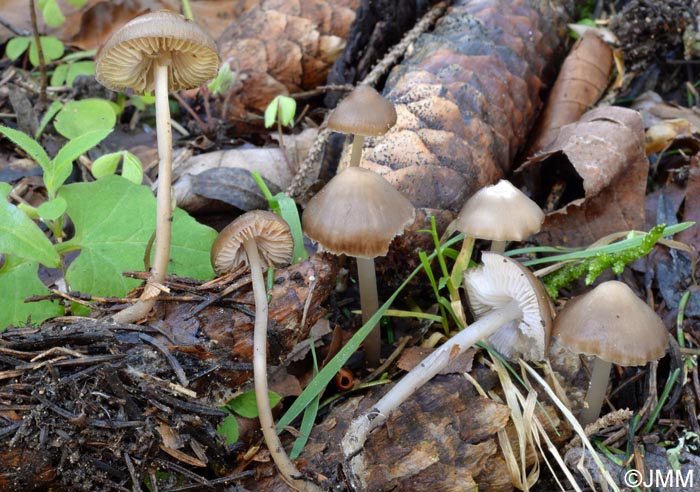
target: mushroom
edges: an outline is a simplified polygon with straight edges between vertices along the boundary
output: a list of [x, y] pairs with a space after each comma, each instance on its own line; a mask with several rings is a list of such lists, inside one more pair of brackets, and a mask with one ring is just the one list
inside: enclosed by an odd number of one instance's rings
[[219, 60], [215, 43], [211, 37], [195, 23], [174, 12], [158, 11], [137, 17], [113, 33], [101, 48], [96, 57], [96, 80], [113, 91], [132, 90], [138, 94], [153, 90], [155, 94], [156, 116], [159, 161], [157, 199], [157, 213], [154, 258], [147, 285], [137, 303], [114, 316], [116, 322], [132, 322], [145, 316], [152, 307], [160, 290], [156, 284], [162, 284], [165, 280], [170, 253], [172, 207], [171, 198], [172, 139], [168, 95], [169, 91], [197, 87], [217, 75]]
[[245, 263], [250, 267], [255, 304], [255, 316], [253, 350], [254, 385], [259, 418], [263, 434], [271, 456], [284, 479], [298, 490], [307, 491], [321, 490], [315, 485], [300, 479], [301, 474], [285, 452], [275, 428], [269, 399], [266, 362], [267, 348], [268, 302], [263, 274], [263, 270], [269, 267], [287, 264], [291, 261], [293, 250], [293, 240], [289, 226], [285, 221], [272, 212], [258, 210], [245, 213], [240, 216], [220, 232], [211, 249], [211, 263], [216, 273], [220, 276], [233, 270]]
[[363, 144], [365, 136], [379, 136], [384, 134], [396, 123], [397, 115], [393, 104], [378, 93], [375, 89], [368, 85], [359, 85], [344, 99], [339, 103], [330, 115], [327, 125], [328, 129], [338, 132], [354, 135], [350, 164], [351, 167], [359, 166]]
[[571, 299], [558, 314], [554, 324], [553, 335], [566, 348], [576, 353], [595, 357], [586, 400], [586, 406], [579, 417], [580, 423], [584, 426], [596, 420], [599, 416], [609, 380], [610, 369], [613, 363], [622, 366], [639, 366], [660, 358], [665, 354], [668, 344], [668, 332], [660, 317], [625, 284], [618, 281], [605, 281], [586, 294]]
[[[319, 244], [319, 248], [337, 255], [344, 254], [356, 257], [363, 323], [367, 321], [378, 309], [378, 302], [374, 258], [386, 255], [392, 239], [414, 221], [415, 210], [411, 203], [382, 177], [372, 171], [358, 167], [349, 167], [330, 180], [323, 189], [309, 201], [302, 217], [303, 228], [307, 236]], [[368, 366], [376, 368], [380, 355], [380, 332], [377, 325], [365, 341], [365, 353]]]
[[[469, 293], [469, 300], [479, 319], [455, 335], [433, 352], [392, 387], [373, 407], [371, 411], [352, 421], [341, 443], [345, 455], [350, 461], [352, 470], [362, 470], [362, 459], [359, 453], [369, 433], [387, 419], [389, 414], [447, 365], [452, 360], [480, 340], [489, 339], [500, 352], [509, 357], [520, 355], [527, 359], [541, 360], [545, 357], [552, 320], [551, 302], [542, 283], [524, 267], [516, 261], [497, 253], [485, 252], [482, 256], [483, 266], [469, 271], [465, 276], [465, 284]], [[493, 333], [500, 334], [491, 339]]]

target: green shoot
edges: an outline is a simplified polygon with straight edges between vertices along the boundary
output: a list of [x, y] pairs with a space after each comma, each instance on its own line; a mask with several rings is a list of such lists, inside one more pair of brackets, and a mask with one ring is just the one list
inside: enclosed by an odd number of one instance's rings
[[[311, 402], [304, 412], [304, 413], [299, 431], [299, 437], [296, 439], [290, 454], [290, 459], [295, 459], [300, 455], [310, 436], [319, 408], [321, 394], [319, 393]], [[318, 364], [313, 337], [310, 333], [309, 339], [310, 341], [310, 350], [312, 355], [314, 376], [318, 375]]]
[[676, 368], [667, 380], [663, 391], [659, 398], [658, 402], [643, 430], [643, 434], [648, 434], [651, 430], [659, 415], [674, 385], [680, 374], [680, 368]]

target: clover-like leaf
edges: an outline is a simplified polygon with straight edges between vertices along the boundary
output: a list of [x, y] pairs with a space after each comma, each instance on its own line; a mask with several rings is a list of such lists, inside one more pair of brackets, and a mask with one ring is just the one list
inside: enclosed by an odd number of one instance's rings
[[227, 415], [224, 419], [217, 427], [217, 433], [221, 436], [225, 438], [226, 445], [230, 445], [236, 443], [239, 438], [239, 431], [238, 424], [234, 415]]
[[69, 139], [74, 139], [92, 131], [103, 129], [114, 129], [116, 122], [116, 114], [110, 102], [99, 98], [90, 98], [77, 101], [68, 102], [55, 117], [54, 124], [55, 129], [63, 136]]
[[[156, 202], [151, 190], [145, 186], [135, 184], [119, 176], [109, 175], [91, 183], [76, 183], [64, 186], [59, 193], [68, 203], [67, 212], [74, 224], [76, 232], [72, 239], [58, 246], [60, 251], [81, 250], [80, 254], [67, 271], [66, 278], [73, 289], [88, 292], [94, 295], [122, 296], [137, 285], [138, 281], [123, 277], [122, 272], [129, 270], [144, 270], [143, 258], [146, 246], [155, 228]], [[210, 249], [217, 233], [211, 228], [199, 224], [184, 211], [176, 208], [173, 219], [173, 237], [169, 272], [184, 276], [202, 279], [213, 278], [213, 272], [209, 258]]]
[[5, 51], [5, 55], [12, 61], [14, 61], [22, 55], [27, 49], [29, 45], [30, 41], [29, 37], [22, 36], [20, 37], [15, 37], [8, 41]]
[[[235, 397], [227, 403], [225, 407], [230, 411], [234, 412], [246, 418], [254, 418], [258, 417], [258, 412], [255, 392], [251, 390], [243, 393]], [[268, 395], [270, 402], [270, 407], [273, 408], [280, 402], [281, 398], [277, 393], [268, 390]]]
[[[65, 50], [65, 46], [58, 38], [51, 36], [41, 36], [40, 40], [44, 56], [45, 63], [49, 63], [62, 57]], [[38, 52], [36, 44], [33, 38], [30, 40], [29, 51], [29, 59], [31, 64], [36, 67], [39, 66], [39, 61]]]

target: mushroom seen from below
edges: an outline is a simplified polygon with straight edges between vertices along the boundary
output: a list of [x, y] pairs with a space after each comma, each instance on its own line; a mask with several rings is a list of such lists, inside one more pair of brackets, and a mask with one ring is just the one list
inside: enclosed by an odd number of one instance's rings
[[602, 283], [586, 294], [573, 298], [558, 314], [555, 320], [553, 334], [563, 346], [577, 354], [583, 354], [595, 357], [588, 391], [586, 397], [586, 405], [579, 417], [580, 423], [584, 426], [598, 419], [605, 396], [612, 364], [623, 366], [640, 366], [660, 358], [665, 354], [668, 344], [668, 332], [660, 317], [625, 284], [618, 281], [608, 281]]
[[387, 420], [389, 414], [447, 365], [453, 359], [479, 341], [488, 339], [499, 352], [510, 358], [520, 356], [529, 360], [540, 360], [545, 357], [552, 323], [552, 310], [551, 301], [540, 281], [518, 262], [498, 253], [484, 252], [482, 256], [483, 266], [469, 270], [464, 279], [470, 303], [478, 319], [471, 325], [460, 331], [429, 355], [393, 386], [373, 407], [370, 411], [352, 421], [341, 443], [344, 454], [348, 460], [349, 467], [347, 473], [357, 490], [364, 490], [362, 448], [370, 432]]
[[194, 88], [215, 77], [218, 71], [219, 59], [215, 43], [211, 37], [195, 23], [174, 12], [160, 11], [146, 14], [135, 18], [113, 33], [97, 53], [95, 64], [96, 78], [99, 83], [114, 91], [132, 90], [136, 94], [154, 91], [155, 98], [159, 161], [158, 172], [157, 211], [154, 258], [148, 281], [138, 302], [114, 316], [115, 321], [128, 323], [142, 318], [150, 311], [160, 291], [158, 285], [165, 281], [170, 253], [172, 207], [171, 198], [172, 139], [168, 95], [169, 91]]
[[243, 214], [222, 230], [212, 246], [211, 255], [211, 263], [216, 273], [220, 276], [233, 270], [245, 263], [250, 267], [255, 304], [255, 312], [253, 353], [254, 385], [259, 419], [264, 438], [273, 461], [286, 481], [301, 491], [315, 492], [321, 490], [316, 485], [301, 479], [301, 474], [285, 452], [276, 431], [269, 400], [267, 373], [267, 346], [268, 300], [263, 274], [264, 269], [288, 264], [292, 260], [293, 248], [293, 241], [289, 226], [285, 221], [272, 212], [258, 210]]
[[[337, 255], [344, 254], [355, 257], [357, 261], [358, 277], [363, 322], [367, 321], [378, 309], [378, 300], [374, 258], [386, 255], [392, 239], [414, 221], [415, 211], [411, 203], [382, 177], [371, 171], [358, 167], [349, 167], [330, 180], [323, 189], [309, 201], [302, 217], [303, 229], [307, 236], [319, 244], [321, 249]], [[365, 341], [365, 352], [367, 365], [377, 368], [380, 355], [380, 332], [377, 324]]]

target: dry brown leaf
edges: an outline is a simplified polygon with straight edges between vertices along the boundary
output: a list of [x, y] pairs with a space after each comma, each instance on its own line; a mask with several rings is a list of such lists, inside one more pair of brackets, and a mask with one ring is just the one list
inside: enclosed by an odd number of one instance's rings
[[536, 174], [541, 177], [541, 189], [548, 193], [552, 190], [562, 189], [561, 196], [564, 200], [563, 207], [547, 215], [542, 232], [537, 236], [540, 243], [576, 246], [589, 244], [599, 238], [616, 231], [644, 228], [644, 204], [648, 166], [644, 150], [644, 136], [642, 120], [637, 111], [619, 107], [603, 107], [587, 112], [579, 122], [562, 127], [557, 139], [548, 149], [527, 161], [519, 171]]
[[[397, 362], [397, 367], [405, 371], [409, 371], [422, 362], [434, 349], [414, 346], [406, 349]], [[469, 372], [471, 371], [474, 356], [479, 349], [469, 349], [460, 356], [451, 360], [449, 364], [438, 373], [442, 375]]]
[[612, 73], [613, 61], [613, 49], [594, 32], [590, 30], [575, 43], [561, 68], [556, 81], [550, 93], [545, 107], [538, 121], [532, 143], [525, 155], [529, 156], [545, 149], [555, 141], [560, 128], [565, 125], [576, 121], [591, 107], [597, 102], [606, 89]]

